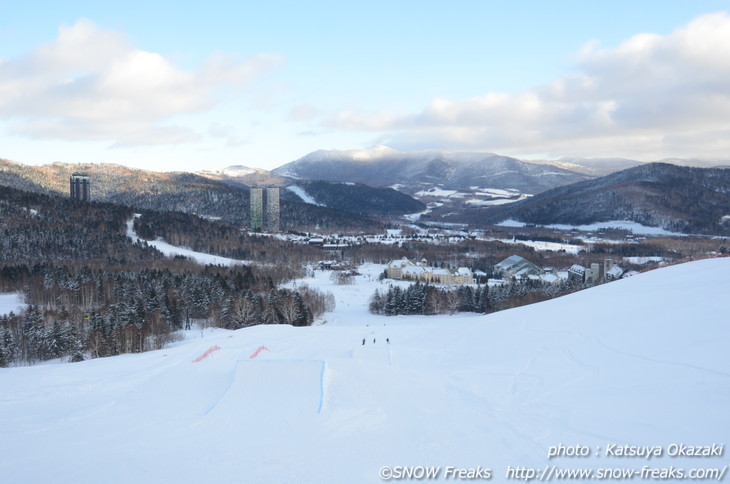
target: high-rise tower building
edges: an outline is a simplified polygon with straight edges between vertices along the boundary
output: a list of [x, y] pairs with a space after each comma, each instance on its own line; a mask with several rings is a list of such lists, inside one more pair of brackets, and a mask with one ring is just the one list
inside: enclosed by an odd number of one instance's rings
[[254, 232], [261, 232], [263, 229], [263, 189], [259, 187], [251, 187], [250, 192], [250, 230]]
[[280, 196], [279, 187], [270, 187], [266, 189], [266, 214], [267, 230], [270, 232], [280, 232], [280, 204], [279, 206]]
[[70, 177], [70, 197], [77, 200], [86, 201], [90, 201], [90, 187], [91, 179], [89, 176], [82, 174], [72, 174]]
[[276, 232], [280, 231], [280, 189], [277, 187], [267, 187], [265, 191], [262, 187], [251, 187], [250, 192], [250, 230], [254, 232], [262, 232], [265, 226], [268, 232]]

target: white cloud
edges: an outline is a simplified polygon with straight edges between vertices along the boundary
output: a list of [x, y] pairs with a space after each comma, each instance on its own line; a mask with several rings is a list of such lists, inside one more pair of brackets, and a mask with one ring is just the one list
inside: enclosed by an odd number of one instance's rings
[[493, 93], [466, 100], [435, 99], [419, 113], [408, 114], [344, 112], [327, 120], [325, 125], [342, 129], [381, 132], [379, 141], [401, 148], [420, 148], [429, 147], [485, 150], [526, 155], [533, 153], [588, 156], [635, 156], [647, 159], [671, 156], [709, 156], [730, 152], [730, 138], [715, 139], [714, 134], [728, 132], [730, 126], [730, 16], [724, 12], [701, 16], [669, 35], [641, 34], [632, 37], [616, 48], [600, 49], [594, 41], [579, 52], [574, 74], [517, 95]]
[[282, 64], [284, 58], [276, 55], [262, 54], [246, 58], [239, 58], [221, 53], [212, 54], [199, 69], [183, 70], [162, 55], [134, 48], [122, 34], [101, 29], [89, 20], [82, 19], [70, 27], [61, 27], [57, 38], [50, 44], [40, 47], [20, 58], [0, 62], [0, 117], [11, 120], [13, 133], [35, 138], [86, 139], [111, 141], [115, 147], [145, 144], [174, 144], [199, 139], [189, 128], [168, 126], [163, 123], [176, 115], [198, 112], [209, 109], [216, 104], [216, 93], [222, 86], [245, 90], [256, 79]]

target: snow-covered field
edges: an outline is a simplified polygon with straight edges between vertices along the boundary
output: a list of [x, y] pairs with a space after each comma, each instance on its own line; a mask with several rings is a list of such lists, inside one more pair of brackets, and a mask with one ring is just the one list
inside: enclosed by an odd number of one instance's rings
[[512, 203], [526, 199], [529, 196], [525, 195], [521, 195], [519, 198], [496, 198], [487, 200], [475, 199], [469, 199], [464, 202], [466, 205], [478, 207], [481, 206], [486, 206], [503, 205]]
[[462, 198], [467, 195], [457, 190], [442, 189], [435, 187], [427, 190], [417, 192], [414, 194], [418, 197], [432, 197], [455, 198]]
[[[554, 224], [541, 226], [546, 228], [560, 230], [566, 230], [593, 231], [614, 229], [627, 231], [637, 235], [666, 236], [687, 236], [685, 234], [668, 231], [659, 227], [646, 226], [633, 221], [621, 220], [615, 221], [598, 222], [590, 225], [576, 225]], [[525, 227], [525, 223], [509, 219], [502, 222], [496, 225], [508, 227]]]
[[572, 254], [578, 254], [580, 251], [585, 249], [585, 247], [577, 245], [565, 243], [542, 241], [523, 240], [511, 239], [490, 239], [493, 240], [499, 240], [504, 243], [520, 244], [533, 248], [538, 251], [563, 251]]
[[[666, 455], [672, 444], [701, 445], [722, 444], [730, 439], [730, 359], [727, 348], [730, 332], [727, 289], [730, 284], [730, 257], [667, 267], [543, 303], [488, 315], [388, 318], [369, 314], [366, 306], [383, 266], [364, 266], [355, 286], [335, 286], [326, 271], [300, 282], [334, 292], [338, 309], [324, 316], [327, 323], [306, 328], [259, 326], [233, 332], [218, 331], [202, 337], [191, 332], [189, 339], [165, 350], [66, 364], [0, 369], [0, 480], [4, 483], [376, 483], [382, 466], [442, 466], [441, 483], [445, 466], [492, 469], [492, 482], [505, 482], [509, 468], [615, 468], [724, 467], [728, 457], [674, 458]], [[607, 446], [660, 446], [664, 456], [649, 459], [605, 455]], [[590, 446], [589, 458], [548, 458], [549, 446]]]

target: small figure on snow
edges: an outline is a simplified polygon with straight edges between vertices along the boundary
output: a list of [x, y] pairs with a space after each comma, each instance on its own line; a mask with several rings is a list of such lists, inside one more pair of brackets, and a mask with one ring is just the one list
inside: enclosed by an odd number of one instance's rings
[[389, 338], [386, 338], [386, 343], [389, 344], [390, 344], [390, 342]]
[[374, 345], [376, 341], [376, 340], [374, 337], [373, 342]]
[[367, 339], [363, 338], [362, 343], [362, 345], [365, 345], [366, 340]]

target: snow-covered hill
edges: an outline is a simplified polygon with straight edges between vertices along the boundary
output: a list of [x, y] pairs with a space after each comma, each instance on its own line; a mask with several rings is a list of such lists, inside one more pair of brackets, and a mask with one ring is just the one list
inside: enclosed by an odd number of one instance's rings
[[[355, 286], [334, 286], [325, 271], [301, 282], [333, 291], [339, 308], [325, 317], [329, 323], [314, 327], [262, 326], [231, 332], [190, 332], [186, 341], [166, 350], [76, 363], [0, 369], [0, 476], [4, 483], [50, 482], [105, 483], [357, 483], [382, 482], [378, 473], [383, 466], [441, 466], [442, 481], [446, 466], [492, 470], [492, 482], [505, 482], [510, 468], [616, 468], [620, 469], [726, 467], [728, 457], [674, 458], [667, 455], [672, 444], [701, 445], [724, 444], [730, 436], [730, 361], [727, 350], [730, 328], [726, 289], [730, 283], [730, 257], [668, 267], [539, 304], [485, 316], [387, 318], [368, 314], [367, 302], [383, 266], [364, 266]], [[664, 455], [650, 459], [606, 455], [606, 446], [659, 446]], [[588, 445], [590, 457], [548, 459], [549, 447]]]
[[276, 169], [272, 173], [297, 179], [361, 183], [376, 187], [387, 187], [398, 186], [401, 191], [411, 194], [432, 188], [453, 189], [466, 189], [470, 187], [479, 187], [497, 189], [514, 189], [530, 194], [590, 178], [585, 175], [553, 166], [528, 163], [512, 158], [491, 153], [453, 152], [434, 150], [403, 152], [382, 146], [378, 146], [365, 150], [338, 151], [319, 150]]
[[509, 219], [540, 225], [586, 225], [609, 221], [624, 220], [673, 232], [725, 235], [730, 232], [721, 220], [730, 210], [730, 170], [718, 168], [691, 168], [662, 163], [651, 163], [617, 172], [608, 176], [556, 188], [527, 199], [487, 210], [476, 210], [456, 220], [461, 222], [484, 221], [499, 222]]

